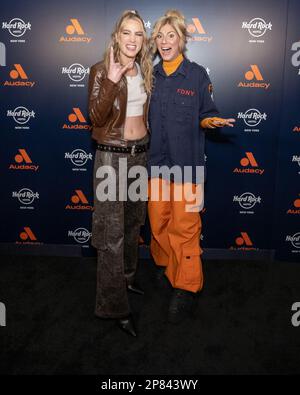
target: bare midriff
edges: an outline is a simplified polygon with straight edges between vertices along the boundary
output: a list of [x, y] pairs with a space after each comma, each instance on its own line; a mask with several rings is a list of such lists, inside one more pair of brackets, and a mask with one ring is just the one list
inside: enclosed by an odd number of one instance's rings
[[135, 140], [142, 139], [147, 133], [147, 129], [143, 119], [143, 115], [139, 115], [141, 116], [133, 116], [127, 117], [125, 121], [124, 134], [124, 138], [127, 140]]

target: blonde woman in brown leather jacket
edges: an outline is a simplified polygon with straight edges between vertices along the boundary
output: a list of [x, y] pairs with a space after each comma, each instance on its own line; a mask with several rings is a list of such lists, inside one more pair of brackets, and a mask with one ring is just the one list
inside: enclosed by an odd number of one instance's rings
[[[93, 125], [92, 137], [97, 143], [94, 167], [94, 207], [92, 229], [92, 244], [97, 250], [97, 290], [95, 315], [101, 318], [114, 318], [120, 328], [132, 336], [137, 336], [127, 296], [128, 291], [143, 295], [142, 291], [134, 280], [138, 258], [138, 245], [140, 226], [144, 223], [146, 212], [146, 200], [132, 201], [127, 193], [130, 185], [134, 180], [119, 170], [120, 160], [126, 161], [128, 171], [134, 166], [146, 167], [146, 152], [148, 145], [147, 113], [152, 82], [152, 64], [145, 27], [142, 19], [136, 11], [125, 11], [121, 16], [111, 36], [111, 42], [102, 61], [91, 67], [89, 86], [89, 115]], [[100, 184], [105, 180], [102, 170], [108, 167], [115, 173], [116, 199], [103, 200], [104, 191]], [[128, 188], [124, 191], [120, 185], [127, 182]]]

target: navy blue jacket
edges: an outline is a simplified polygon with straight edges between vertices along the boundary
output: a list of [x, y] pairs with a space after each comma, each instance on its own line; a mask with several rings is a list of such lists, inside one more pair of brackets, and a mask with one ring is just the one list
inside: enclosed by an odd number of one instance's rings
[[[149, 125], [151, 133], [151, 138], [148, 161], [149, 173], [151, 170], [151, 166], [166, 166], [170, 167], [177, 165], [183, 170], [183, 166], [205, 166], [205, 157], [204, 152], [205, 134], [200, 125], [201, 120], [208, 117], [219, 116], [219, 113], [211, 97], [212, 86], [206, 70], [201, 66], [184, 58], [184, 60], [173, 74], [167, 76], [163, 69], [161, 60], [154, 68], [154, 87], [150, 102], [149, 115]], [[195, 175], [193, 175], [192, 182], [196, 182]]]

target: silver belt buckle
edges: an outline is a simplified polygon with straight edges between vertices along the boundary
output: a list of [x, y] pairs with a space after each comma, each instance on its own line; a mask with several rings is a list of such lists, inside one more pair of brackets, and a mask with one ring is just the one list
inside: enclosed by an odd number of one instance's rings
[[131, 149], [131, 156], [133, 156], [134, 158], [135, 154], [135, 145], [133, 145]]

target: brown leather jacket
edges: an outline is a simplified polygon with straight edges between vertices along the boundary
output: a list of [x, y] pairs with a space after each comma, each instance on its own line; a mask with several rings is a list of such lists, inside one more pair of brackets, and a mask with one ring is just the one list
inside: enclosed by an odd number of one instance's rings
[[[123, 147], [127, 147], [127, 140], [124, 139], [124, 127], [126, 114], [127, 96], [127, 83], [125, 75], [122, 77], [118, 84], [116, 84], [107, 78], [107, 74], [104, 63], [103, 61], [97, 63], [91, 67], [89, 81], [89, 88], [88, 92], [89, 96], [89, 114], [92, 124], [92, 138], [96, 140], [98, 143], [118, 146]], [[144, 106], [143, 118], [146, 126], [148, 125], [147, 118], [148, 116], [149, 96]]]

